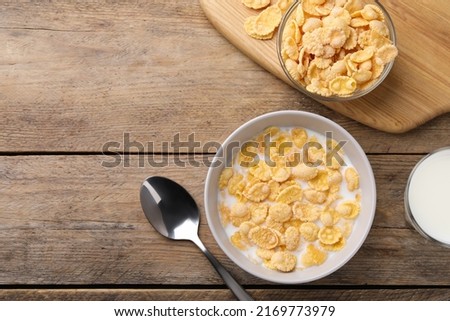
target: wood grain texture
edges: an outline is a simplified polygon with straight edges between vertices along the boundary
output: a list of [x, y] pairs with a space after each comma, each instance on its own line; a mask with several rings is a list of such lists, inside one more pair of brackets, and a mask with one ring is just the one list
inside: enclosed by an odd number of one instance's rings
[[[223, 283], [201, 252], [192, 243], [169, 241], [154, 231], [145, 218], [140, 207], [138, 192], [141, 183], [145, 177], [156, 174], [166, 176], [179, 182], [191, 192], [199, 205], [202, 213], [200, 235], [205, 244], [242, 284], [255, 285], [268, 283], [247, 274], [232, 263], [218, 247], [207, 226], [202, 207], [203, 184], [207, 168], [188, 166], [182, 168], [175, 166], [173, 157], [167, 158], [171, 165], [163, 168], [158, 168], [147, 165], [139, 169], [137, 155], [130, 158], [130, 167], [105, 168], [101, 166], [102, 160], [110, 160], [110, 156], [18, 156], [0, 158], [0, 244], [0, 284], [46, 284], [55, 285], [70, 284], [74, 285], [91, 284], [189, 285], [196, 284], [218, 285]], [[402, 199], [407, 176], [420, 156], [394, 156], [379, 155], [369, 157], [374, 168], [378, 189], [378, 209], [373, 227], [363, 247], [352, 260], [337, 272], [312, 284], [327, 285], [397, 285], [450, 286], [450, 275], [438, 271], [447, 271], [450, 263], [450, 252], [423, 239], [420, 235], [405, 224]]]
[[367, 153], [425, 153], [450, 143], [450, 114], [442, 116], [416, 130], [400, 135], [387, 134], [364, 126], [308, 98], [263, 70], [234, 47], [213, 28], [205, 16], [197, 0], [149, 1], [99, 1], [82, 3], [74, 1], [20, 1], [0, 3], [0, 39], [5, 45], [0, 47], [0, 152], [22, 153], [29, 152], [99, 152], [108, 141], [122, 142], [124, 132], [131, 133], [131, 138], [144, 143], [154, 141], [154, 148], [147, 151], [162, 152], [159, 142], [172, 140], [177, 132], [185, 139], [191, 132], [203, 144], [209, 140], [222, 142], [237, 126], [261, 114], [282, 109], [295, 109], [317, 113], [336, 121], [354, 135]]
[[[103, 289], [12, 289], [0, 290], [0, 300], [61, 300], [65, 301], [76, 300], [101, 301], [168, 301], [172, 300], [195, 301], [211, 301], [236, 300], [228, 289]], [[416, 301], [427, 300], [439, 300], [443, 301], [450, 300], [450, 289], [444, 288], [388, 289], [344, 289], [334, 288], [322, 289], [313, 287], [301, 289], [297, 286], [277, 289], [246, 289], [255, 300], [264, 301], [353, 301], [357, 300], [372, 301], [403, 301], [412, 300]]]
[[[382, 0], [383, 4], [392, 16], [398, 37], [399, 56], [396, 60], [394, 67], [387, 79], [374, 91], [360, 99], [343, 103], [321, 102], [333, 109], [367, 125], [387, 132], [400, 133], [412, 129], [437, 116], [450, 111], [450, 67], [447, 63], [450, 59], [450, 47], [447, 40], [449, 35], [450, 11], [447, 1], [443, 0], [432, 2], [418, 1], [413, 3], [409, 2], [400, 3], [392, 0]], [[202, 7], [212, 24], [233, 44], [253, 60], [273, 74], [284, 81], [289, 83], [279, 64], [276, 52], [276, 37], [269, 41], [261, 41], [253, 39], [246, 35], [243, 26], [245, 18], [256, 13], [252, 10], [245, 7], [238, 1], [228, 0], [200, 0]]]
[[[0, 1], [0, 131], [0, 300], [230, 300], [234, 299], [207, 260], [194, 245], [187, 242], [171, 242], [155, 232], [145, 219], [139, 204], [138, 190], [143, 179], [150, 175], [163, 175], [181, 182], [193, 195], [201, 209], [200, 238], [234, 276], [259, 300], [450, 300], [449, 252], [424, 240], [404, 222], [403, 193], [410, 170], [421, 157], [432, 150], [450, 144], [450, 114], [443, 115], [407, 133], [394, 135], [367, 127], [303, 95], [266, 71], [245, 56], [218, 33], [207, 19], [198, 0], [102, 1], [19, 1]], [[162, 141], [170, 142], [178, 132], [184, 141], [192, 132], [202, 146], [209, 141], [222, 142], [237, 126], [261, 114], [282, 109], [303, 110], [319, 114], [334, 120], [350, 132], [370, 156], [378, 187], [378, 206], [373, 228], [361, 251], [342, 269], [322, 280], [303, 286], [277, 286], [253, 277], [239, 269], [218, 247], [207, 226], [203, 208], [203, 185], [207, 170], [206, 165], [178, 167], [174, 156], [145, 155], [141, 167], [137, 155], [128, 156], [129, 167], [104, 168], [101, 161], [113, 162], [113, 156], [75, 155], [101, 152], [104, 144], [110, 141], [121, 142], [120, 147], [111, 151], [124, 151], [123, 134], [130, 133], [130, 141], [155, 142], [153, 147], [145, 147], [145, 152], [173, 154], [173, 150], [163, 148]], [[447, 19], [447, 12], [434, 12], [425, 0], [415, 2], [427, 16], [438, 16], [437, 22]], [[445, 24], [438, 24], [429, 41], [448, 39]], [[404, 4], [398, 4], [395, 15], [406, 21], [415, 19], [416, 12], [401, 9]], [[171, 165], [161, 168], [148, 163], [148, 157], [156, 162], [166, 161]], [[181, 161], [194, 160], [193, 156], [183, 155]], [[433, 3], [446, 7], [444, 0], [438, 0]], [[194, 158], [200, 162], [207, 155], [200, 155]], [[406, 34], [408, 42], [415, 34]]]

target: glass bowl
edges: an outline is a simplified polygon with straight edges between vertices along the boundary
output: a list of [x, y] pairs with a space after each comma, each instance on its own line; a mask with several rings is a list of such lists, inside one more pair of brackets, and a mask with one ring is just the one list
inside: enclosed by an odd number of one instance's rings
[[[392, 68], [395, 60], [392, 61], [385, 65], [381, 74], [374, 83], [368, 87], [363, 89], [357, 89], [355, 92], [348, 96], [342, 96], [334, 95], [327, 97], [308, 91], [305, 86], [304, 86], [293, 78], [287, 69], [283, 60], [282, 53], [283, 32], [291, 17], [297, 8], [302, 2], [302, 0], [298, 0], [292, 4], [285, 14], [280, 24], [277, 37], [277, 53], [280, 64], [286, 76], [291, 82], [294, 88], [316, 100], [322, 101], [341, 102], [360, 98], [372, 91], [382, 83], [388, 75]], [[376, 0], [367, 0], [365, 4], [375, 4], [381, 9], [384, 15], [386, 25], [389, 31], [390, 40], [392, 41], [393, 45], [397, 46], [397, 39], [394, 24], [387, 10]]]

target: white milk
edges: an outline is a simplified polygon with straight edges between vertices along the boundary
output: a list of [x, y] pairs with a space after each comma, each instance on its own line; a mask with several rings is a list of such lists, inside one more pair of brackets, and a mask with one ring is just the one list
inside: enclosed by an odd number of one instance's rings
[[444, 149], [432, 154], [419, 163], [411, 175], [409, 186], [407, 190], [407, 200], [412, 218], [426, 235], [442, 243], [450, 245], [450, 149]]

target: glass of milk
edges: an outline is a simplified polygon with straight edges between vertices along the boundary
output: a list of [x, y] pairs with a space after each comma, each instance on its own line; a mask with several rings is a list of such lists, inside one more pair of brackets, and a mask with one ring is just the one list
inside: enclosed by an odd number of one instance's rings
[[450, 146], [435, 151], [420, 160], [411, 173], [405, 191], [405, 205], [407, 221], [421, 234], [427, 238], [443, 246], [450, 247]]

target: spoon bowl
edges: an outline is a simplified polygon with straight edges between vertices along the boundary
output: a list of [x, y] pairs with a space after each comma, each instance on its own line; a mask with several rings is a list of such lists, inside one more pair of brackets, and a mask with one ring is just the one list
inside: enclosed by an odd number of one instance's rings
[[174, 240], [189, 240], [196, 244], [203, 252], [231, 290], [239, 300], [253, 300], [249, 294], [245, 291], [229, 273], [206, 248], [198, 236], [198, 230], [200, 217], [197, 205], [191, 195], [181, 186], [177, 183], [169, 179], [162, 177], [154, 176], [146, 179], [143, 183], [140, 190], [140, 197], [141, 205], [145, 215], [150, 223], [159, 233], [168, 238]]
[[140, 191], [140, 195], [141, 205], [144, 212], [151, 225], [161, 234], [166, 237], [175, 240], [191, 240], [198, 237], [199, 215], [198, 208], [194, 200], [188, 192], [180, 185], [166, 178], [154, 176], [149, 178], [144, 181]]

